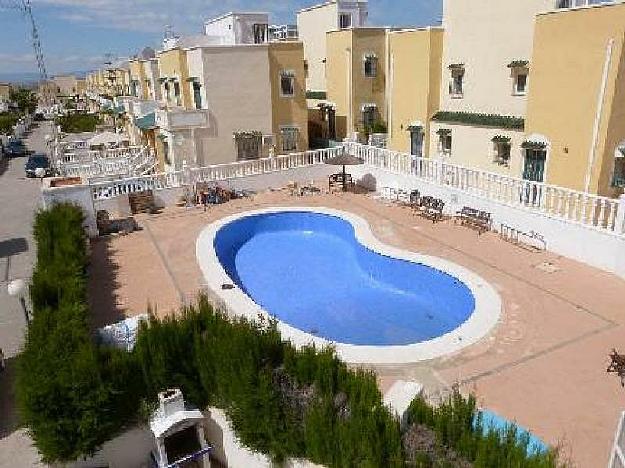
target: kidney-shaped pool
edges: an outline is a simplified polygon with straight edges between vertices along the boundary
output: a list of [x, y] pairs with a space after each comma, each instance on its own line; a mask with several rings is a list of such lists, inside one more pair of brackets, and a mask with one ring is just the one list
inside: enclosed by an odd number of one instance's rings
[[[476, 311], [476, 298], [482, 295], [487, 284], [464, 269], [446, 261], [385, 247], [373, 238], [365, 221], [352, 215], [339, 216], [331, 210], [289, 209], [244, 214], [224, 221], [215, 226], [211, 235], [213, 254], [230, 281], [257, 306], [290, 328], [325, 341], [358, 347], [399, 347], [429, 342], [450, 334], [469, 322]], [[198, 256], [203, 256], [200, 241], [205, 244], [208, 239], [198, 241]], [[222, 289], [220, 293], [227, 299], [228, 291]], [[460, 334], [455, 340], [461, 342], [463, 338]]]

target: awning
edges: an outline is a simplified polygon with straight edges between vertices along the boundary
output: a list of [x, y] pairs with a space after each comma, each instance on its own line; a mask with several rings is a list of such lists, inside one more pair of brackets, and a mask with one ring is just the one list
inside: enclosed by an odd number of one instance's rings
[[493, 137], [491, 141], [494, 143], [510, 143], [511, 139], [512, 138], [505, 136], [501, 135], [497, 135]]
[[529, 64], [529, 61], [527, 60], [514, 60], [508, 64], [508, 68], [527, 68]]
[[424, 126], [423, 122], [419, 121], [414, 121], [410, 123], [406, 128], [407, 131], [412, 131], [422, 129], [424, 128]]
[[154, 111], [142, 117], [135, 119], [135, 125], [142, 130], [148, 130], [156, 128], [156, 117]]
[[548, 146], [550, 142], [545, 136], [538, 134], [531, 134], [525, 139], [521, 145], [522, 149], [544, 149]]
[[436, 131], [437, 136], [438, 135], [441, 136], [446, 136], [451, 134], [452, 133], [451, 129], [442, 128]]
[[451, 64], [447, 67], [451, 70], [464, 70], [465, 66], [464, 63], [453, 63], [455, 64]]

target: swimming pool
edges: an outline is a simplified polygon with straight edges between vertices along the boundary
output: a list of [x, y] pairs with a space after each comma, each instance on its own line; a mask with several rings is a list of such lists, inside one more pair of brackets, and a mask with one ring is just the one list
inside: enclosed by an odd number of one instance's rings
[[[260, 313], [276, 317], [283, 334], [299, 343], [335, 344], [338, 353], [356, 362], [411, 362], [451, 352], [475, 341], [496, 323], [500, 308], [499, 297], [489, 285], [474, 274], [452, 263], [384, 246], [373, 237], [365, 220], [353, 215], [328, 209], [286, 208], [263, 210], [227, 218], [207, 228], [198, 239], [198, 259], [209, 284], [233, 310], [251, 318]], [[222, 289], [226, 283], [234, 283], [235, 289]], [[383, 356], [370, 356], [383, 351]]]

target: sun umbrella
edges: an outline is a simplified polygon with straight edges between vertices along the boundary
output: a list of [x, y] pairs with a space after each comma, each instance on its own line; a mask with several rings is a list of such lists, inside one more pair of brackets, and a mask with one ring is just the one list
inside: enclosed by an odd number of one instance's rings
[[361, 165], [365, 163], [361, 158], [345, 153], [329, 159], [325, 161], [326, 164], [338, 166], [342, 166], [343, 184], [343, 191], [346, 191], [346, 166], [350, 165]]

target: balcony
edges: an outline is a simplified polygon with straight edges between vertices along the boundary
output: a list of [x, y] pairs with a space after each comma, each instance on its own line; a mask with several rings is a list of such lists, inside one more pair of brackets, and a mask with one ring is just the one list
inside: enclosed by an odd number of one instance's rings
[[201, 127], [209, 127], [208, 112], [205, 110], [190, 110], [180, 109], [170, 110], [160, 109], [156, 111], [156, 125], [162, 129], [171, 131]]
[[150, 113], [154, 112], [159, 106], [158, 102], [151, 100], [137, 100], [132, 103], [132, 107], [131, 112], [136, 117], [140, 117]]

